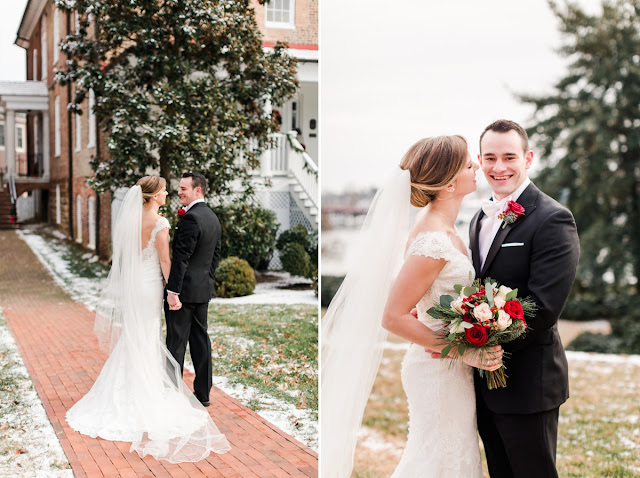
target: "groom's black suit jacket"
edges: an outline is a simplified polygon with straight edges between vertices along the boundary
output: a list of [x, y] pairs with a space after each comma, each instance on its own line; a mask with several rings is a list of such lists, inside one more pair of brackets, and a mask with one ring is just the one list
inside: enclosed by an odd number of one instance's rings
[[180, 301], [190, 303], [206, 303], [212, 298], [215, 282], [214, 275], [221, 256], [221, 228], [219, 220], [213, 211], [204, 203], [195, 203], [179, 221], [175, 229], [172, 248], [173, 253], [171, 270], [166, 289], [180, 294]]
[[470, 244], [476, 276], [482, 278], [491, 277], [501, 284], [518, 290], [518, 297], [531, 297], [539, 307], [535, 317], [527, 321], [531, 329], [525, 337], [503, 345], [504, 349], [512, 354], [505, 360], [508, 387], [488, 390], [485, 379], [476, 375], [476, 393], [480, 393], [491, 412], [507, 414], [536, 413], [558, 407], [568, 399], [569, 394], [567, 361], [557, 328], [557, 321], [564, 307], [575, 277], [580, 252], [577, 231], [574, 219], [570, 211], [542, 192], [532, 182], [516, 201], [525, 208], [525, 214], [503, 229], [499, 229], [489, 251], [483, 269], [479, 268], [481, 261], [478, 248], [479, 221], [485, 216], [481, 209], [473, 218], [470, 225]]

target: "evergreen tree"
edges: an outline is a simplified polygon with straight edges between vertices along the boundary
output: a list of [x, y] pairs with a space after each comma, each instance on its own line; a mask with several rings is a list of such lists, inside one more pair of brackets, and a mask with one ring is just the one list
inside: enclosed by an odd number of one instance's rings
[[[278, 130], [277, 122], [268, 111], [269, 104], [283, 104], [297, 89], [296, 60], [286, 55], [286, 44], [277, 44], [270, 53], [264, 50], [261, 35], [249, 0], [56, 0], [57, 7], [69, 12], [73, 23], [76, 11], [79, 27], [61, 43], [68, 60], [64, 68], [56, 72], [56, 79], [63, 84], [73, 81], [75, 94], [70, 110], [77, 111], [92, 89], [96, 96], [95, 109], [101, 129], [106, 132], [106, 152], [103, 147], [92, 159], [91, 164], [95, 172], [89, 183], [98, 191], [132, 185], [136, 179], [153, 169], [168, 180], [186, 170], [201, 171], [209, 181], [208, 195], [224, 195], [232, 192], [232, 182], [239, 182], [247, 192], [251, 193], [250, 172], [259, 166], [259, 155], [269, 147], [269, 134]], [[241, 152], [245, 161], [237, 161]]]
[[568, 2], [561, 6], [553, 1], [548, 2], [560, 22], [563, 41], [560, 53], [569, 60], [568, 73], [555, 85], [553, 93], [548, 96], [521, 96], [521, 100], [536, 105], [535, 122], [528, 132], [540, 151], [544, 168], [536, 180], [545, 191], [559, 199], [571, 209], [576, 219], [581, 245], [581, 257], [575, 291], [584, 297], [602, 298], [606, 292], [613, 294], [637, 292], [640, 275], [640, 0], [604, 0], [601, 12], [594, 15], [587, 14], [578, 5]]

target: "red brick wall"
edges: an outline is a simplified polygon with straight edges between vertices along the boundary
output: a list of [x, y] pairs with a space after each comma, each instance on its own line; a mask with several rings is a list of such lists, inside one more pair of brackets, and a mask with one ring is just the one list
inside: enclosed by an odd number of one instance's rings
[[318, 41], [318, 0], [295, 0], [295, 29], [282, 29], [266, 28], [265, 21], [265, 6], [259, 4], [256, 0], [251, 0], [256, 14], [256, 20], [260, 29], [264, 36], [265, 43], [270, 44], [278, 40], [288, 42], [291, 48], [307, 48], [313, 44], [317, 49]]

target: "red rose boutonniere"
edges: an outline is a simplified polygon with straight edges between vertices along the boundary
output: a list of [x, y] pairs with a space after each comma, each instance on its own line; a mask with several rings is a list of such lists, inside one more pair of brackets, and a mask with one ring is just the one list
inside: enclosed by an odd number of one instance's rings
[[179, 208], [177, 212], [179, 218], [182, 218], [186, 213], [186, 212], [183, 208]]
[[508, 201], [506, 209], [498, 215], [499, 219], [503, 219], [502, 230], [508, 225], [513, 223], [521, 216], [525, 215], [525, 208], [518, 203], [514, 201]]

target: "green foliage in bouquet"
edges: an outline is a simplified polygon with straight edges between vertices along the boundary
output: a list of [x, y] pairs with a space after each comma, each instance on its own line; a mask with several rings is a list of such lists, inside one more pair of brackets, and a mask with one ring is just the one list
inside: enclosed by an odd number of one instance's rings
[[220, 262], [216, 271], [216, 284], [215, 295], [218, 297], [229, 298], [249, 295], [255, 290], [256, 282], [254, 271], [247, 261], [233, 256], [224, 259]]
[[[517, 297], [518, 290], [502, 286], [490, 278], [486, 278], [483, 285], [478, 278], [468, 287], [457, 284], [453, 287], [459, 295], [455, 298], [449, 295], [440, 296], [439, 303], [430, 308], [427, 313], [436, 319], [444, 322], [443, 339], [445, 346], [441, 352], [442, 357], [446, 357], [450, 354], [461, 356], [468, 351], [481, 354], [480, 358], [484, 362], [484, 355], [489, 347], [509, 342], [523, 336], [527, 330], [526, 318], [534, 317], [537, 309], [536, 304], [529, 298], [522, 299]], [[506, 386], [506, 377], [504, 366], [495, 371], [486, 373], [489, 389]]]

